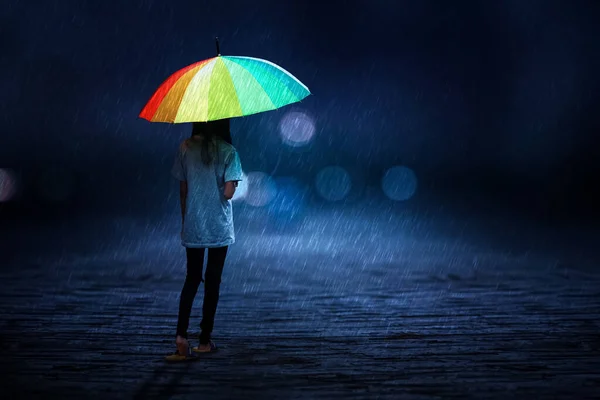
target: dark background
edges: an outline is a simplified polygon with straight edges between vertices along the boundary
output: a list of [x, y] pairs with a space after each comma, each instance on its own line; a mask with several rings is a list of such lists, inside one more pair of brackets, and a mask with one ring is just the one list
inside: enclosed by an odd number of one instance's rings
[[177, 212], [176, 184], [168, 174], [178, 143], [191, 132], [190, 125], [151, 124], [137, 116], [157, 86], [173, 72], [193, 62], [214, 56], [214, 36], [220, 36], [222, 54], [252, 56], [267, 59], [284, 67], [306, 84], [313, 94], [299, 106], [315, 118], [317, 130], [314, 142], [304, 150], [283, 147], [274, 128], [283, 110], [234, 120], [231, 129], [245, 170], [277, 171], [278, 175], [293, 175], [310, 185], [319, 169], [334, 163], [360, 170], [368, 182], [365, 196], [379, 194], [381, 175], [391, 166], [399, 164], [413, 168], [419, 180], [419, 192], [408, 202], [485, 209], [500, 208], [542, 220], [566, 217], [588, 222], [597, 216], [599, 165], [598, 126], [600, 51], [599, 33], [600, 5], [597, 1], [378, 1], [195, 1], [109, 0], [5, 1], [0, 9], [0, 72], [2, 79], [0, 98], [0, 167], [13, 169], [20, 176], [21, 190], [14, 202], [0, 204], [2, 221], [38, 221], [47, 217], [62, 219], [98, 215], [145, 218]]

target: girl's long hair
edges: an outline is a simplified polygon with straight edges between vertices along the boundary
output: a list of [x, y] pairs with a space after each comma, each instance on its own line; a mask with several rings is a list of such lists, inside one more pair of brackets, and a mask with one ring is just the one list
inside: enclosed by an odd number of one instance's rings
[[199, 145], [201, 150], [201, 157], [203, 164], [208, 166], [213, 162], [217, 152], [217, 141], [220, 139], [232, 144], [231, 136], [229, 128], [229, 119], [220, 120], [205, 122], [194, 122], [191, 136], [188, 141], [190, 145], [195, 144]]

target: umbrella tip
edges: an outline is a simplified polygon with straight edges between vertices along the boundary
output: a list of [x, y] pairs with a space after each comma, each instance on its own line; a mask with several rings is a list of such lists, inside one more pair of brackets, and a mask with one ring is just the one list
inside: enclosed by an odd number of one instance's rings
[[215, 37], [216, 47], [217, 52], [217, 56], [221, 56], [220, 49], [219, 41], [218, 37]]

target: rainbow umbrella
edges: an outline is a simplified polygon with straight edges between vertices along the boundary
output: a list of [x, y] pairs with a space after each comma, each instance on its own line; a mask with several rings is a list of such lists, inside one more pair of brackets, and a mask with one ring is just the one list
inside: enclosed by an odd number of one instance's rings
[[172, 74], [157, 90], [140, 113], [140, 117], [152, 122], [184, 123], [189, 122], [203, 122], [249, 115], [272, 110], [300, 101], [310, 94], [309, 89], [296, 78], [278, 65], [262, 59], [247, 57], [221, 56], [217, 40], [217, 56], [188, 66]]

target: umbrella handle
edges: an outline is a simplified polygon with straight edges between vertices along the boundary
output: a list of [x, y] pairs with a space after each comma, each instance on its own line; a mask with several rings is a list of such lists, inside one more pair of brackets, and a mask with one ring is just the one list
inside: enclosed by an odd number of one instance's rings
[[219, 40], [217, 36], [215, 39], [216, 43], [217, 56], [220, 56], [221, 55], [220, 50]]

